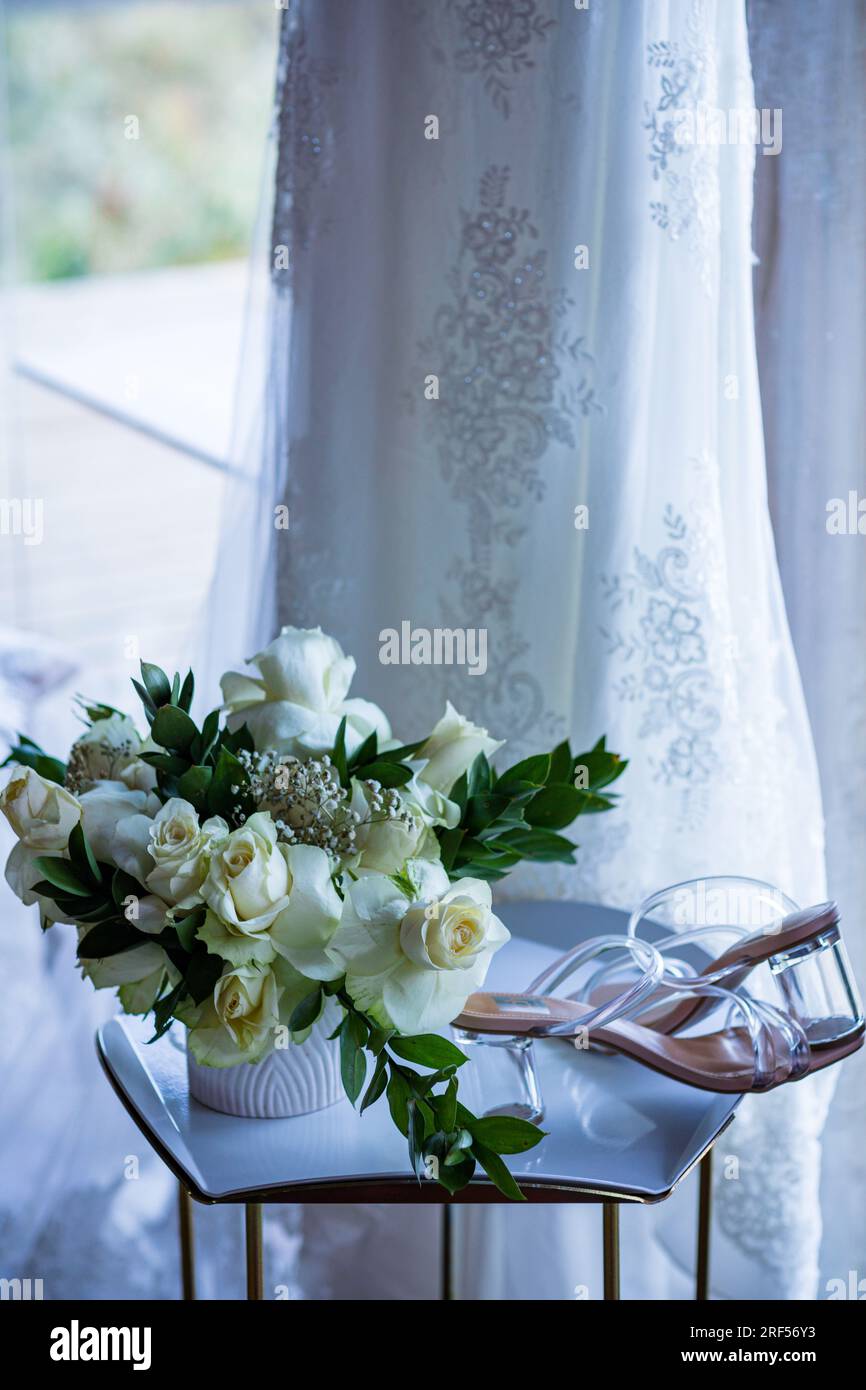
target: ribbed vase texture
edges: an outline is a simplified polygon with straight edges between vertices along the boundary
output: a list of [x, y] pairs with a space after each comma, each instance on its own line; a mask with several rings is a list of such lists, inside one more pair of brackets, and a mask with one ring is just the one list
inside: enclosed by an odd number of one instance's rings
[[227, 1068], [214, 1068], [200, 1065], [187, 1053], [190, 1095], [211, 1109], [230, 1115], [253, 1118], [284, 1118], [311, 1113], [332, 1106], [344, 1096], [340, 1072], [339, 1043], [327, 1040], [338, 1020], [337, 1011], [329, 1004], [305, 1043], [275, 1050], [257, 1064], [242, 1064]]

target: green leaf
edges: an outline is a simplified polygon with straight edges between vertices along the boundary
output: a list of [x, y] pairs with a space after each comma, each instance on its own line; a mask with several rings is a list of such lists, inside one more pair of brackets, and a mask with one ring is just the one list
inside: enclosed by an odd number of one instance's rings
[[180, 981], [171, 991], [158, 1000], [153, 1009], [155, 1029], [154, 1036], [147, 1041], [151, 1043], [155, 1042], [165, 1034], [172, 1022], [174, 1009], [186, 991], [184, 981]]
[[171, 686], [167, 676], [161, 668], [151, 663], [141, 661], [140, 665], [142, 678], [146, 691], [153, 704], [157, 709], [161, 706], [167, 705], [171, 698]]
[[115, 906], [109, 899], [93, 897], [84, 900], [80, 898], [54, 899], [66, 916], [70, 916], [77, 922], [83, 925], [87, 925], [113, 921], [117, 921], [117, 911]]
[[378, 781], [383, 788], [390, 788], [402, 786], [411, 780], [412, 774], [412, 769], [398, 762], [378, 761], [366, 765], [358, 774], [365, 782]]
[[403, 1059], [420, 1065], [436, 1069], [448, 1065], [461, 1066], [469, 1059], [456, 1045], [437, 1034], [426, 1034], [406, 1037], [396, 1035], [390, 1039], [388, 1045], [391, 1051]]
[[470, 798], [477, 795], [490, 791], [492, 784], [492, 773], [490, 765], [484, 753], [479, 753], [469, 769], [467, 784], [467, 793]]
[[579, 794], [581, 798], [581, 805], [580, 814], [598, 814], [615, 808], [615, 798], [611, 796], [603, 796], [589, 791], [579, 790]]
[[462, 822], [470, 834], [476, 834], [490, 825], [509, 807], [510, 801], [508, 793], [492, 792], [471, 793], [467, 801]]
[[121, 953], [145, 942], [150, 938], [124, 919], [115, 920], [92, 927], [79, 944], [77, 953], [80, 960], [105, 959]]
[[324, 1002], [323, 992], [320, 987], [316, 987], [297, 1004], [290, 1017], [288, 1026], [291, 1032], [300, 1032], [312, 1026], [320, 1016]]
[[477, 1142], [473, 1142], [471, 1151], [494, 1185], [507, 1197], [516, 1201], [525, 1201], [524, 1197], [512, 1175], [503, 1161], [494, 1151]]
[[139, 754], [141, 759], [156, 770], [169, 776], [179, 778], [190, 766], [188, 758], [163, 752], [145, 750]]
[[449, 1156], [440, 1166], [438, 1176], [438, 1183], [452, 1194], [465, 1188], [471, 1180], [475, 1172], [476, 1166], [475, 1160], [470, 1153], [454, 1166]]
[[182, 983], [197, 1005], [212, 994], [215, 986], [223, 971], [223, 962], [219, 956], [209, 953], [203, 943], [196, 941], [196, 949], [191, 957]]
[[426, 738], [417, 742], [386, 750], [379, 750], [377, 760], [393, 762], [405, 762], [412, 758], [424, 745]]
[[525, 812], [526, 821], [531, 825], [549, 829], [559, 829], [568, 826], [579, 814], [583, 806], [586, 794], [570, 785], [553, 783], [540, 792], [529, 804]]
[[387, 1066], [388, 1060], [386, 1052], [381, 1052], [378, 1057], [372, 1078], [362, 1100], [359, 1113], [363, 1113], [368, 1107], [375, 1103], [385, 1091], [388, 1083], [388, 1077]]
[[578, 754], [574, 760], [574, 769], [569, 780], [574, 781], [577, 767], [587, 768], [587, 790], [596, 791], [611, 784], [624, 773], [628, 765], [628, 761], [621, 758], [616, 754], [608, 752], [605, 747], [605, 741], [603, 737], [592, 750]]
[[59, 858], [47, 856], [39, 856], [33, 861], [35, 866], [49, 883], [66, 893], [78, 897], [87, 897], [91, 896], [92, 888], [82, 881], [72, 864], [65, 860]]
[[408, 1104], [412, 1096], [412, 1092], [402, 1072], [393, 1068], [387, 1088], [387, 1098], [393, 1123], [405, 1137], [408, 1131]]
[[517, 1118], [505, 1116], [486, 1116], [473, 1121], [469, 1127], [474, 1141], [478, 1142], [500, 1154], [513, 1154], [525, 1152], [539, 1144], [546, 1133], [530, 1122]]
[[450, 830], [444, 830], [438, 834], [440, 846], [441, 862], [446, 872], [450, 872], [466, 833], [464, 829], [458, 827]]
[[179, 705], [185, 712], [189, 713], [193, 698], [195, 685], [192, 671], [190, 668], [181, 688], [178, 700]]
[[[230, 824], [236, 820], [235, 808], [240, 805], [240, 815], [245, 818], [251, 811], [252, 804], [247, 773], [235, 755], [225, 745], [220, 751], [209, 789], [207, 801], [210, 813], [223, 816]], [[233, 791], [233, 787], [240, 789]]]
[[366, 763], [377, 761], [378, 738], [377, 731], [373, 730], [364, 740], [348, 762], [349, 769], [353, 770], [364, 767]]
[[68, 845], [72, 863], [79, 876], [85, 881], [98, 885], [102, 883], [102, 873], [84, 832], [81, 821], [74, 828], [70, 835]]
[[134, 678], [132, 678], [132, 683], [142, 702], [148, 721], [151, 725], [157, 711], [157, 707], [144, 685]]
[[550, 756], [550, 765], [548, 775], [546, 780], [548, 784], [553, 783], [569, 783], [573, 781], [574, 757], [567, 739], [555, 747]]
[[345, 715], [340, 723], [331, 757], [342, 786], [348, 790], [350, 783], [346, 754], [345, 737], [347, 720]]
[[152, 738], [162, 747], [175, 752], [186, 752], [199, 734], [194, 722], [185, 711], [173, 705], [166, 704], [157, 710], [152, 726]]
[[207, 907], [202, 903], [183, 915], [175, 918], [175, 926], [178, 939], [185, 952], [191, 953], [195, 950], [198, 931], [206, 919]]
[[113, 874], [111, 882], [112, 895], [117, 906], [122, 909], [125, 901], [128, 897], [139, 898], [147, 895], [148, 890], [130, 875], [117, 868]]
[[219, 735], [219, 726], [221, 711], [217, 709], [210, 712], [206, 717], [202, 726], [199, 745], [196, 756], [197, 762], [203, 763], [211, 753]]
[[200, 814], [206, 810], [208, 793], [213, 776], [213, 767], [197, 764], [190, 767], [179, 777], [177, 787], [178, 795], [192, 804]]
[[557, 862], [572, 863], [577, 846], [565, 837], [548, 830], [527, 827], [510, 830], [499, 836], [494, 842], [488, 841], [487, 845], [496, 844], [515, 851], [522, 857], [542, 862]]
[[427, 1173], [424, 1160], [424, 1144], [426, 1132], [426, 1127], [423, 1113], [416, 1099], [409, 1099], [407, 1110], [408, 1123], [407, 1134], [409, 1149], [410, 1164], [419, 1180]]
[[437, 1118], [443, 1130], [449, 1133], [454, 1130], [456, 1123], [456, 1116], [458, 1084], [456, 1078], [451, 1078], [445, 1092], [440, 1096], [435, 1097], [432, 1101]]
[[393, 1029], [376, 1028], [371, 1031], [367, 1046], [369, 1051], [375, 1056], [379, 1056], [394, 1033]]
[[353, 1106], [362, 1089], [366, 1075], [367, 1062], [363, 1049], [367, 1034], [366, 1028], [356, 1013], [349, 1013], [340, 1034], [341, 1073], [344, 1089]]
[[460, 809], [461, 815], [461, 820], [465, 808], [468, 795], [468, 781], [467, 774], [464, 772], [456, 781], [448, 794], [448, 799], [456, 803]]
[[550, 754], [539, 754], [523, 760], [514, 765], [501, 774], [496, 783], [497, 790], [502, 790], [515, 784], [530, 783], [537, 787], [543, 786], [547, 780], [550, 773], [552, 760]]
[[254, 741], [248, 726], [245, 722], [238, 728], [232, 731], [226, 728], [222, 729], [219, 735], [220, 745], [235, 754], [241, 751], [254, 752]]

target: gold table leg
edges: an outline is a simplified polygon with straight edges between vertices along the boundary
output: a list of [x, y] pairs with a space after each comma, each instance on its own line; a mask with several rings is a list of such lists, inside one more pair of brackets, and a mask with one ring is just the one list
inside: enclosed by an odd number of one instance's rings
[[263, 1286], [263, 1249], [262, 1226], [262, 1205], [258, 1203], [246, 1203], [245, 1208], [247, 1290], [247, 1300], [260, 1300], [264, 1299]]
[[606, 1201], [603, 1205], [603, 1273], [604, 1301], [620, 1300], [620, 1263], [619, 1240], [619, 1204]]
[[441, 1300], [449, 1301], [453, 1300], [453, 1212], [450, 1203], [446, 1202], [442, 1204], [441, 1241]]
[[696, 1269], [696, 1301], [709, 1301], [710, 1240], [712, 1207], [712, 1148], [704, 1156], [699, 1166], [699, 1185], [698, 1230]]
[[179, 1182], [178, 1189], [178, 1209], [181, 1263], [182, 1297], [185, 1301], [196, 1300], [195, 1284], [195, 1259], [192, 1199], [187, 1189]]

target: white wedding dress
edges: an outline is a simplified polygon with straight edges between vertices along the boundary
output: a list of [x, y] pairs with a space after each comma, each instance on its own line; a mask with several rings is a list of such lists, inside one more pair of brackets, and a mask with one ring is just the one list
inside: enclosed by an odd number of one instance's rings
[[[583, 747], [602, 733], [630, 760], [621, 809], [580, 828], [579, 866], [523, 868], [506, 884], [509, 895], [586, 898], [631, 907], [646, 891], [696, 874], [731, 871], [770, 879], [804, 903], [824, 896], [821, 808], [814, 756], [783, 607], [768, 512], [751, 300], [752, 147], [677, 143], [683, 112], [753, 107], [744, 5], [737, 0], [648, 0], [588, 7], [523, 0], [338, 4], [297, 4], [284, 19], [277, 138], [266, 480], [289, 509], [289, 530], [270, 532], [279, 620], [330, 630], [359, 661], [355, 691], [384, 705], [407, 740], [432, 725], [447, 697], [521, 755], [570, 735]], [[716, 1291], [758, 1298], [815, 1295], [820, 1131], [832, 1082], [825, 1077], [745, 1106], [725, 1148], [739, 1179], [717, 1183]], [[575, 1285], [599, 1286], [583, 1266], [597, 1214], [574, 1209], [514, 1212], [479, 1208], [459, 1213], [463, 1296], [571, 1298]], [[306, 1249], [333, 1247], [345, 1287], [385, 1293], [396, 1250], [423, 1250], [429, 1214], [317, 1212], [305, 1214]], [[628, 1293], [660, 1298], [687, 1293], [695, 1194], [686, 1192], [657, 1214], [641, 1211], [626, 1222], [627, 1240], [655, 1241], [624, 1265], [633, 1272]], [[489, 670], [478, 679], [455, 667], [383, 666], [378, 659], [380, 630], [412, 626], [487, 629]]]

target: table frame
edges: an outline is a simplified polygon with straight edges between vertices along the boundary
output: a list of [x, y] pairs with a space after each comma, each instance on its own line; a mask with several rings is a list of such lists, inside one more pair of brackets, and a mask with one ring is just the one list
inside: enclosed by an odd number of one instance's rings
[[[387, 1204], [433, 1203], [442, 1207], [440, 1299], [454, 1300], [453, 1259], [453, 1211], [462, 1203], [508, 1202], [487, 1179], [475, 1179], [457, 1194], [450, 1195], [435, 1183], [419, 1183], [413, 1174], [381, 1178], [328, 1179], [317, 1182], [240, 1191], [218, 1198], [207, 1195], [195, 1185], [139, 1114], [116, 1079], [97, 1040], [97, 1051], [102, 1068], [118, 1099], [155, 1152], [179, 1183], [178, 1218], [182, 1296], [187, 1302], [196, 1298], [193, 1200], [202, 1205], [244, 1205], [245, 1214], [246, 1287], [248, 1300], [264, 1300], [263, 1208], [265, 1204], [326, 1204], [375, 1202]], [[708, 1301], [710, 1289], [710, 1245], [712, 1210], [712, 1154], [715, 1144], [736, 1116], [732, 1113], [676, 1184], [660, 1196], [649, 1198], [626, 1192], [574, 1186], [551, 1179], [520, 1180], [521, 1190], [529, 1203], [588, 1203], [602, 1206], [603, 1297], [606, 1302], [620, 1300], [620, 1267], [619, 1208], [621, 1204], [654, 1205], [666, 1199], [695, 1168], [699, 1168], [695, 1301]]]

